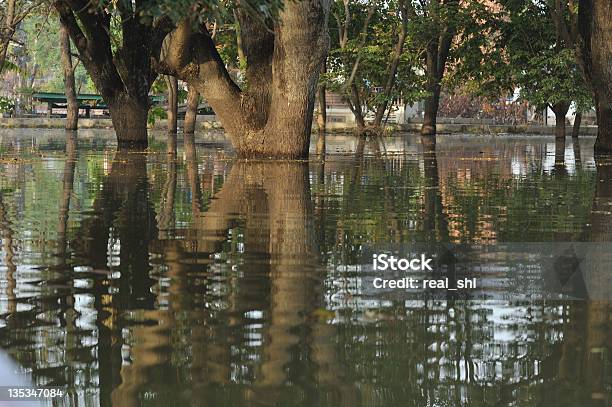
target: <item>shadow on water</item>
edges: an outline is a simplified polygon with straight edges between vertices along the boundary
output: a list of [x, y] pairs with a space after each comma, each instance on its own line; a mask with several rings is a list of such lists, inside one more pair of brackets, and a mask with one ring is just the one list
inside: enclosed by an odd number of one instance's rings
[[[406, 405], [608, 405], [610, 396], [610, 308], [605, 301], [462, 301], [454, 295], [433, 299], [397, 300], [368, 290], [361, 275], [344, 266], [356, 264], [368, 244], [420, 242], [439, 248], [441, 243], [475, 243], [483, 246], [508, 241], [609, 242], [611, 237], [612, 167], [601, 159], [593, 169], [584, 150], [567, 163], [565, 151], [556, 145], [554, 163], [547, 168], [546, 144], [528, 141], [487, 146], [414, 139], [396, 141], [365, 140], [349, 155], [314, 162], [232, 161], [187, 136], [176, 154], [111, 151], [94, 152], [81, 148], [69, 133], [59, 158], [0, 166], [3, 178], [0, 191], [1, 262], [0, 345], [42, 385], [68, 386], [72, 403], [127, 406], [191, 404], [228, 406], [255, 405], [385, 406]], [[585, 276], [587, 286], [608, 288], [606, 275]], [[451, 254], [441, 251], [437, 255], [448, 269], [454, 267]], [[491, 278], [502, 278], [508, 270], [502, 261]], [[24, 176], [11, 176], [13, 169], [26, 172]], [[56, 186], [56, 191], [41, 189], [43, 184]]]

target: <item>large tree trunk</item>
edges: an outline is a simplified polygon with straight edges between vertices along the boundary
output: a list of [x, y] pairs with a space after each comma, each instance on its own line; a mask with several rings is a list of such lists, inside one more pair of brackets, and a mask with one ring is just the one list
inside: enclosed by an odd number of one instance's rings
[[122, 94], [117, 97], [108, 101], [108, 106], [116, 135], [119, 147], [134, 148], [146, 148], [148, 144], [147, 135], [147, 122], [149, 106], [149, 101], [141, 101], [126, 94]]
[[189, 87], [187, 99], [187, 106], [184, 123], [184, 134], [194, 134], [197, 121], [197, 117], [199, 102], [199, 92], [192, 87]]
[[78, 118], [79, 108], [76, 91], [74, 69], [72, 61], [71, 48], [69, 33], [67, 27], [63, 24], [60, 23], [60, 47], [61, 57], [64, 79], [65, 92], [67, 103], [67, 113], [65, 127], [66, 130], [77, 130], [78, 126]]
[[273, 37], [259, 21], [250, 23], [248, 18], [241, 19], [241, 29], [243, 49], [248, 62], [246, 73], [247, 89], [243, 91], [233, 81], [228, 73], [211, 37], [206, 33], [193, 33], [191, 21], [186, 20], [181, 22], [173, 34], [168, 54], [160, 64], [161, 70], [173, 73], [203, 94], [216, 113], [239, 156], [246, 157], [269, 157], [306, 158], [309, 152], [313, 110], [318, 78], [328, 48], [327, 17], [330, 3], [319, 0], [306, 0], [286, 3], [274, 25]]
[[598, 125], [598, 134], [594, 150], [599, 153], [612, 153], [612, 71], [610, 64], [612, 57], [612, 7], [609, 0], [580, 0], [578, 22], [581, 39], [581, 53], [585, 74], [594, 94]]

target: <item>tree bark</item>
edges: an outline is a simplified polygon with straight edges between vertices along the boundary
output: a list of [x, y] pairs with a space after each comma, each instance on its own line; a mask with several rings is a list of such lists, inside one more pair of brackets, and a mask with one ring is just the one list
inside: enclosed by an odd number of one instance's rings
[[12, 27], [12, 21], [14, 17], [15, 11], [15, 0], [8, 0], [6, 7], [6, 14], [2, 20], [3, 24], [0, 28], [0, 35], [1, 33], [0, 42], [0, 72], [1, 72], [5, 62], [8, 50], [9, 43], [14, 33], [14, 29]]
[[[320, 134], [325, 132], [326, 128], [327, 117], [326, 112], [326, 88], [325, 84], [319, 84], [318, 89], [318, 107], [317, 122], [319, 133]], [[322, 70], [322, 74], [326, 73], [326, 64], [324, 63]]]
[[3, 24], [0, 27], [0, 73], [2, 72], [7, 55], [10, 42], [15, 32], [16, 26], [15, 22], [16, 10], [16, 0], [8, 0], [6, 5], [6, 9], [5, 16], [1, 20]]
[[230, 139], [238, 155], [242, 157], [269, 157], [304, 158], [308, 157], [314, 105], [318, 77], [329, 45], [329, 36], [326, 29], [329, 3], [319, 0], [307, 0], [299, 2], [287, 2], [274, 25], [274, 36], [267, 35], [265, 27], [257, 26], [247, 18], [241, 19], [241, 27], [243, 50], [248, 62], [246, 75], [247, 87], [243, 90], [231, 79], [211, 37], [205, 32], [193, 32], [191, 21], [183, 20], [172, 34], [170, 52], [159, 64], [160, 71], [173, 73], [201, 93], [214, 110]]
[[421, 130], [421, 135], [426, 136], [431, 136], [436, 135], [437, 129], [436, 131], [437, 114], [439, 106], [440, 96], [441, 89], [439, 84], [432, 84], [428, 86], [430, 94], [425, 98], [424, 105], [424, 111], [423, 122]]
[[570, 101], [564, 101], [553, 104], [551, 108], [555, 114], [555, 165], [559, 170], [564, 169], [565, 159], [565, 153], [566, 131], [565, 119], [570, 105]]
[[167, 85], [168, 102], [167, 111], [167, 128], [169, 135], [177, 135], [178, 121], [178, 79], [174, 77], [170, 76], [165, 76], [165, 80]]
[[572, 137], [575, 141], [579, 136], [580, 129], [582, 118], [582, 112], [576, 112], [573, 126], [572, 131]]
[[168, 102], [167, 107], [167, 129], [168, 133], [167, 154], [176, 154], [177, 148], [178, 118], [178, 79], [172, 76], [165, 75], [165, 80], [167, 87]]
[[126, 94], [123, 94], [107, 102], [115, 132], [117, 137], [117, 141], [120, 148], [146, 148], [148, 145], [147, 134], [147, 124], [149, 105], [148, 101], [145, 103]]
[[76, 91], [74, 69], [72, 61], [70, 38], [67, 27], [64, 24], [60, 23], [60, 49], [64, 80], [65, 92], [67, 103], [67, 111], [65, 127], [66, 130], [77, 130], [78, 126], [78, 118], [79, 108]]
[[184, 134], [194, 134], [197, 120], [197, 116], [199, 103], [199, 92], [192, 87], [189, 87], [187, 99], [187, 108], [184, 123]]
[[[320, 84], [318, 88], [318, 111], [317, 118], [318, 132], [316, 150], [316, 154], [320, 156], [323, 155], [324, 157], [326, 150], [326, 124], [327, 120], [326, 107], [326, 87], [324, 84]], [[326, 73], [326, 65], [325, 62], [322, 69], [322, 73]]]
[[557, 139], [561, 139], [565, 140], [566, 136], [566, 125], [565, 121], [567, 113], [569, 110], [570, 103], [566, 101], [562, 101], [555, 104], [551, 106], [556, 118], [555, 123], [555, 136]]
[[612, 59], [612, 8], [609, 0], [580, 0], [579, 5], [578, 25], [580, 36], [581, 54], [584, 72], [594, 94], [598, 125], [598, 133], [595, 145], [595, 153], [612, 153], [612, 70], [609, 63]]

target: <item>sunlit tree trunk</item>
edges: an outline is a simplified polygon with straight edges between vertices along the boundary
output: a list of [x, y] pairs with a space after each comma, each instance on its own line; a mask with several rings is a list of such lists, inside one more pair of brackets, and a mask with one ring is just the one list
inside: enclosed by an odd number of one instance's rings
[[194, 87], [189, 87], [187, 99], [187, 108], [185, 116], [184, 125], [184, 134], [194, 134], [197, 122], [197, 118], [199, 103], [200, 96], [198, 91]]
[[167, 153], [172, 154], [176, 154], [178, 125], [178, 80], [174, 77], [165, 75], [165, 80], [167, 87], [168, 102], [167, 107], [167, 130], [168, 134]]
[[60, 23], [60, 49], [64, 80], [65, 93], [67, 102], [67, 113], [65, 126], [66, 130], [76, 130], [78, 127], [78, 118], [79, 108], [76, 91], [74, 68], [72, 60], [70, 39], [67, 27], [64, 24]]
[[178, 81], [176, 78], [169, 76], [165, 76], [165, 80], [167, 85], [168, 104], [167, 109], [168, 123], [167, 129], [169, 134], [176, 134], [178, 125]]
[[[316, 154], [320, 156], [325, 154], [326, 148], [326, 129], [327, 117], [326, 94], [326, 88], [325, 84], [319, 84], [318, 91], [318, 106], [317, 117], [318, 133], [316, 149]], [[325, 62], [322, 69], [322, 73], [326, 73], [326, 67]]]

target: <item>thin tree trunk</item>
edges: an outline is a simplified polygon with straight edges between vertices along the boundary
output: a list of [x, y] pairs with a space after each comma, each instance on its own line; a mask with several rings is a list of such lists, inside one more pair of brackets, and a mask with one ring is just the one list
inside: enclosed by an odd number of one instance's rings
[[167, 111], [167, 129], [168, 133], [167, 154], [176, 154], [177, 144], [178, 120], [178, 78], [171, 76], [165, 76], [165, 80], [167, 87], [168, 100]]
[[174, 77], [170, 76], [165, 76], [165, 82], [166, 80], [168, 98], [167, 115], [167, 128], [169, 135], [177, 135], [178, 111], [178, 79]]
[[66, 130], [77, 130], [78, 126], [78, 118], [79, 108], [76, 91], [74, 69], [72, 61], [70, 39], [68, 29], [64, 24], [60, 23], [60, 44], [61, 60], [63, 69], [65, 92], [67, 103], [67, 113], [65, 127]]
[[351, 86], [351, 96], [350, 100], [352, 108], [351, 109], [354, 115], [355, 120], [357, 127], [357, 134], [363, 134], [365, 127], [365, 119], [364, 119], [362, 107], [358, 89], [354, 82]]
[[572, 138], [576, 140], [579, 136], [580, 129], [582, 118], [582, 112], [576, 112], [572, 132]]
[[408, 16], [403, 1], [400, 1], [401, 15], [401, 22], [400, 31], [391, 62], [387, 69], [387, 77], [383, 92], [385, 98], [383, 102], [379, 105], [375, 114], [374, 125], [376, 127], [380, 127], [386, 111], [389, 104], [389, 100], [394, 86], [395, 86], [397, 71], [402, 54], [405, 40], [407, 33]]
[[576, 165], [579, 166], [581, 165], [581, 153], [580, 140], [577, 138], [573, 138], [572, 143], [574, 158]]
[[[325, 84], [320, 84], [318, 88], [318, 105], [319, 103], [318, 110], [317, 121], [319, 133], [324, 133], [326, 129], [327, 116], [326, 113], [326, 88]], [[322, 69], [322, 73], [325, 74], [326, 72], [326, 64], [325, 62]]]
[[[325, 155], [326, 147], [326, 124], [327, 120], [326, 107], [326, 87], [324, 84], [320, 84], [318, 90], [318, 112], [317, 117], [318, 131], [318, 135], [316, 148], [316, 152], [318, 156]], [[322, 73], [326, 73], [326, 64], [325, 62], [322, 69]]]
[[189, 87], [187, 99], [187, 108], [185, 116], [184, 127], [184, 134], [194, 134], [197, 120], [197, 116], [199, 103], [199, 93], [194, 87]]
[[6, 6], [6, 14], [4, 18], [4, 23], [0, 29], [0, 73], [1, 73], [5, 63], [7, 55], [10, 42], [14, 34], [15, 30], [14, 20], [15, 18], [16, 0], [8, 0]]

